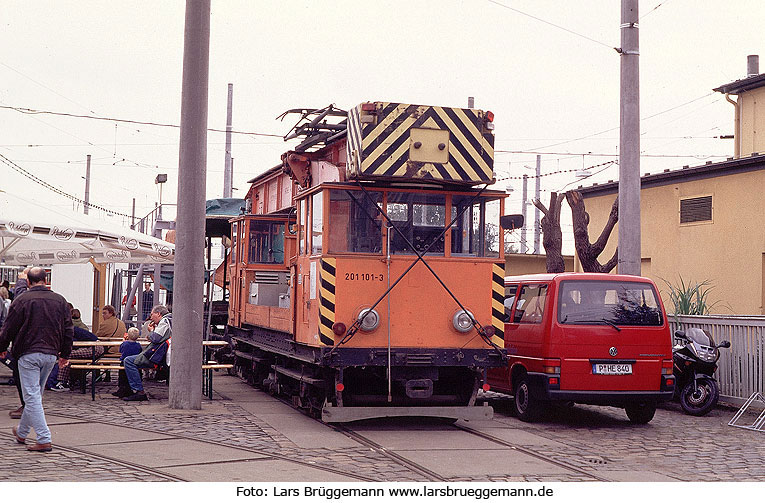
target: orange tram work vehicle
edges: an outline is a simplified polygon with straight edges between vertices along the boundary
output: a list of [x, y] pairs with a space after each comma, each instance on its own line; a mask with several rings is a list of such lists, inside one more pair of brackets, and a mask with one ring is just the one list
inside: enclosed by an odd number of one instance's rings
[[231, 283], [228, 331], [235, 343], [236, 369], [244, 379], [273, 393], [291, 396], [293, 404], [330, 423], [390, 416], [428, 416], [455, 419], [491, 418], [493, 411], [488, 405], [476, 406], [477, 391], [485, 382], [487, 368], [506, 366], [504, 343], [503, 230], [500, 223], [505, 193], [486, 189], [493, 181], [493, 113], [476, 110], [373, 102], [362, 104], [347, 112], [331, 106], [320, 110], [290, 110], [301, 117], [287, 138], [305, 138], [297, 148], [282, 155], [282, 163], [251, 180], [244, 214], [232, 220], [232, 243], [227, 261]]

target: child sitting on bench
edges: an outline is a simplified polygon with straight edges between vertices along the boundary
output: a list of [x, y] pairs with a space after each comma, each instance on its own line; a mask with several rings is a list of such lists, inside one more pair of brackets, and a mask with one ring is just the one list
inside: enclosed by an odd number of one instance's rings
[[[139, 329], [135, 327], [131, 327], [124, 336], [125, 340], [119, 347], [120, 355], [120, 362], [122, 363], [127, 356], [137, 355], [141, 353], [142, 349], [141, 345], [136, 341], [139, 337], [140, 333]], [[130, 387], [124, 370], [120, 370], [118, 376], [118, 390], [111, 395], [122, 398], [132, 394], [132, 391]]]

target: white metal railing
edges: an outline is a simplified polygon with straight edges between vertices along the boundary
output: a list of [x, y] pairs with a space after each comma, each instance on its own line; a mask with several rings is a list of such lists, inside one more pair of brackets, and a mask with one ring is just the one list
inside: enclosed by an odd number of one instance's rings
[[720, 386], [721, 395], [737, 403], [747, 399], [754, 393], [765, 391], [765, 316], [714, 316], [676, 315], [668, 314], [671, 329], [673, 334], [676, 329], [699, 328], [709, 331], [718, 345], [723, 339], [731, 342], [731, 348], [720, 348], [721, 355], [718, 361], [717, 379]]

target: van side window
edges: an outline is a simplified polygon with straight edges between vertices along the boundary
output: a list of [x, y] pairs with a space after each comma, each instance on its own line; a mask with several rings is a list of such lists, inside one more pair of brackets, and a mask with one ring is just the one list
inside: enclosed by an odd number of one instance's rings
[[508, 322], [510, 319], [512, 308], [516, 298], [518, 287], [517, 283], [516, 285], [505, 285], [505, 296], [504, 300], [505, 314], [505, 322]]
[[546, 302], [548, 286], [546, 283], [539, 285], [524, 285], [521, 289], [518, 299], [513, 320], [514, 323], [541, 323], [543, 316]]

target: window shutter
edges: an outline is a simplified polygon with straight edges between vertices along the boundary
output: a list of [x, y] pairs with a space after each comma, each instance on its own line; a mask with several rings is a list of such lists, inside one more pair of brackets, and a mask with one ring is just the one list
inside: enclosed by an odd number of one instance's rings
[[684, 199], [680, 199], [680, 223], [686, 223], [706, 221], [712, 221], [712, 196], [701, 197]]

